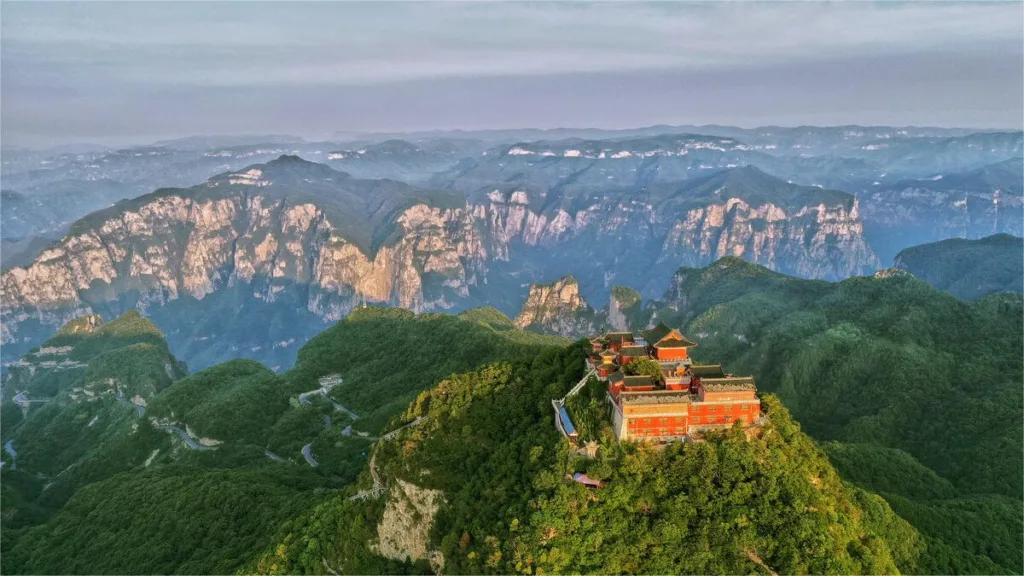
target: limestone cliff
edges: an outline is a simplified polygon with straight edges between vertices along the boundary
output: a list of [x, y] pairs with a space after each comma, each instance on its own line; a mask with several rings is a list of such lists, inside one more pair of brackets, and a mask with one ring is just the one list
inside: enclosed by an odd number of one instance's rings
[[770, 202], [755, 206], [735, 197], [722, 202], [691, 209], [674, 224], [663, 245], [659, 263], [699, 267], [725, 256], [734, 256], [799, 276], [814, 278], [831, 278], [861, 274], [876, 266], [878, 262], [863, 236], [863, 225], [859, 220], [857, 200], [850, 207], [818, 205], [788, 211]]
[[[257, 359], [274, 368], [287, 368], [303, 341], [358, 306], [375, 302], [423, 311], [454, 309], [486, 304], [509, 310], [517, 308], [531, 282], [572, 273], [577, 280], [530, 296], [521, 323], [546, 326], [545, 308], [551, 303], [551, 318], [573, 316], [574, 320], [542, 329], [571, 336], [600, 323], [592, 311], [581, 316], [579, 288], [603, 293], [617, 281], [638, 288], [644, 295], [657, 295], [679, 265], [705, 265], [723, 255], [736, 255], [787, 273], [818, 278], [838, 278], [875, 269], [877, 261], [864, 240], [856, 200], [844, 193], [792, 186], [752, 169], [738, 169], [678, 187], [585, 197], [560, 195], [548, 189], [500, 186], [467, 195], [452, 190], [430, 191], [387, 180], [362, 180], [295, 157], [285, 156], [272, 162], [222, 174], [190, 189], [164, 189], [93, 214], [75, 224], [64, 238], [44, 251], [28, 266], [11, 268], [0, 276], [0, 339], [13, 358], [39, 343], [70, 318], [94, 312], [113, 317], [135, 308], [150, 316], [166, 334], [174, 350], [196, 369], [239, 355]], [[608, 312], [623, 323], [621, 303], [610, 303]]]
[[561, 279], [551, 284], [531, 286], [529, 295], [514, 323], [519, 329], [528, 329], [575, 338], [594, 333], [602, 323], [594, 311], [581, 296], [576, 280], [570, 276]]
[[413, 560], [428, 559], [429, 534], [434, 522], [434, 518], [444, 497], [440, 491], [420, 487], [396, 478], [395, 485], [391, 488], [381, 520], [377, 527], [378, 541], [373, 551], [382, 556], [403, 561], [407, 559]]
[[905, 248], [952, 238], [978, 239], [998, 233], [1007, 233], [1017, 236], [1024, 234], [1024, 220], [1020, 217], [1024, 206], [1024, 164], [1019, 157], [967, 172], [937, 176], [929, 179], [903, 181], [862, 194], [867, 237], [873, 242], [882, 261], [887, 262]]
[[[224, 175], [189, 190], [164, 190], [95, 214], [76, 224], [65, 238], [40, 254], [30, 266], [10, 269], [0, 277], [4, 344], [19, 344], [26, 348], [70, 318], [99, 311], [116, 314], [133, 307], [158, 317], [164, 308], [207, 307], [206, 313], [231, 314], [255, 300], [269, 306], [280, 301], [300, 325], [307, 318], [325, 322], [337, 320], [362, 303], [385, 303], [415, 309], [449, 308], [465, 297], [480, 273], [486, 252], [465, 208], [453, 203], [433, 205], [417, 189], [391, 182], [395, 190], [384, 190], [376, 182], [352, 180], [331, 170], [297, 184], [289, 181], [291, 166], [277, 164]], [[295, 338], [286, 325], [279, 340], [266, 335], [252, 347], [278, 343], [294, 349]], [[198, 338], [224, 337], [212, 329]], [[389, 233], [389, 241], [374, 243], [382, 233]], [[220, 302], [227, 291], [235, 302]], [[316, 333], [323, 325], [302, 332]], [[177, 331], [167, 330], [172, 342]]]
[[641, 295], [631, 288], [623, 286], [613, 286], [606, 315], [608, 326], [615, 331], [628, 331], [644, 327], [647, 320], [641, 306]]

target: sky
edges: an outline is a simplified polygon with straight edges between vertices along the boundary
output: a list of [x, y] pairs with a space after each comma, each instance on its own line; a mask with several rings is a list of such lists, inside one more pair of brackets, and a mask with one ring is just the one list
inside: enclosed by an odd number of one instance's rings
[[12, 2], [0, 3], [0, 144], [40, 147], [68, 143], [130, 144], [197, 134], [288, 134], [320, 139], [354, 132], [456, 129], [585, 127], [622, 128], [659, 124], [796, 125], [877, 124], [1021, 129], [1024, 114], [1024, 2], [978, 3], [771, 2], [656, 3], [394, 2]]

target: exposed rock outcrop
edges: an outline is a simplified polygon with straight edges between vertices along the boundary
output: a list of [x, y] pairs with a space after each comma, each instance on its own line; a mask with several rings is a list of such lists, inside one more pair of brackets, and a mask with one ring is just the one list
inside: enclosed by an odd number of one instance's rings
[[571, 337], [578, 337], [592, 333], [599, 328], [600, 321], [594, 311], [581, 296], [576, 280], [570, 276], [561, 279], [551, 284], [531, 286], [529, 295], [520, 313], [514, 320], [516, 327]]
[[641, 306], [641, 295], [631, 288], [620, 286], [613, 286], [607, 312], [607, 322], [610, 328], [616, 331], [623, 331], [632, 330], [644, 326], [646, 322]]
[[[558, 287], [558, 306], [581, 307], [580, 289], [604, 292], [617, 281], [657, 295], [679, 265], [703, 266], [724, 255], [736, 255], [787, 273], [818, 278], [836, 278], [875, 270], [877, 260], [864, 240], [856, 201], [845, 193], [792, 186], [753, 169], [742, 169], [650, 195], [636, 192], [556, 200], [550, 191], [513, 187], [463, 195], [450, 191], [425, 191], [392, 181], [357, 180], [318, 164], [285, 155], [274, 162], [220, 175], [190, 189], [167, 189], [100, 211], [76, 223], [66, 237], [40, 254], [29, 266], [9, 269], [0, 276], [0, 338], [14, 357], [39, 343], [70, 318], [93, 313], [116, 316], [135, 308], [155, 319], [175, 349], [195, 369], [232, 357], [252, 357], [279, 369], [289, 365], [302, 342], [362, 304], [389, 304], [419, 311], [447, 310], [489, 303], [507, 311], [516, 308], [530, 282], [571, 272], [580, 282]], [[593, 313], [580, 314], [568, 325], [547, 326], [539, 294], [530, 296], [519, 323], [566, 335], [584, 334], [598, 327]], [[203, 323], [182, 322], [180, 312], [202, 310]], [[620, 303], [611, 303], [608, 311], [618, 325], [625, 321]], [[565, 310], [552, 308], [553, 317], [566, 317]], [[252, 330], [254, 316], [264, 328]]]
[[417, 560], [430, 558], [428, 548], [430, 530], [433, 526], [434, 518], [443, 499], [443, 494], [439, 491], [420, 487], [397, 478], [389, 494], [387, 503], [380, 522], [377, 527], [378, 542], [374, 550], [378, 555], [397, 560]]
[[771, 202], [754, 206], [738, 198], [730, 198], [724, 202], [691, 209], [675, 223], [665, 239], [658, 263], [700, 267], [725, 256], [734, 256], [798, 276], [814, 278], [835, 278], [859, 274], [877, 267], [877, 259], [863, 237], [863, 225], [859, 217], [859, 204], [855, 199], [851, 206], [818, 204], [789, 211]]

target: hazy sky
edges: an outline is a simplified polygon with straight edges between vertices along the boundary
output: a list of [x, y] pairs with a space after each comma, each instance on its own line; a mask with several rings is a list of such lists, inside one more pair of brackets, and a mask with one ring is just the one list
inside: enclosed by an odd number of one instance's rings
[[4, 144], [41, 145], [69, 142], [129, 143], [192, 134], [286, 133], [321, 138], [339, 132], [474, 128], [585, 126], [616, 128], [655, 124], [896, 124], [1020, 128], [1024, 118], [1024, 3], [708, 3], [363, 3], [230, 2], [74, 3], [4, 1], [0, 10], [0, 133]]

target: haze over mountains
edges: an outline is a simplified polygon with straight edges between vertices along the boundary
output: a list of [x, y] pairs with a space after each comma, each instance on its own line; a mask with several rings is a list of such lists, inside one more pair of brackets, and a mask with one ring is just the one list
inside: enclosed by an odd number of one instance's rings
[[67, 319], [90, 312], [113, 318], [132, 308], [149, 315], [166, 334], [176, 354], [197, 368], [242, 355], [283, 370], [291, 365], [302, 342], [360, 305], [387, 304], [418, 310], [460, 310], [487, 304], [514, 316], [526, 300], [532, 286], [572, 275], [582, 298], [598, 307], [606, 306], [612, 285], [630, 286], [645, 298], [658, 298], [676, 267], [706, 265], [723, 256], [737, 256], [795, 276], [836, 280], [888, 267], [899, 250], [924, 242], [1022, 232], [1022, 133], [929, 128], [845, 127], [757, 128], [658, 126], [633, 130], [498, 131], [370, 136], [358, 141], [313, 143], [282, 136], [180, 139], [126, 150], [12, 151], [4, 155], [2, 316], [4, 348], [17, 355], [44, 341]]
[[760, 574], [1024, 574], [1024, 3], [586, 2], [313, 2], [292, 4], [207, 2], [4, 2], [0, 10], [0, 574]]

